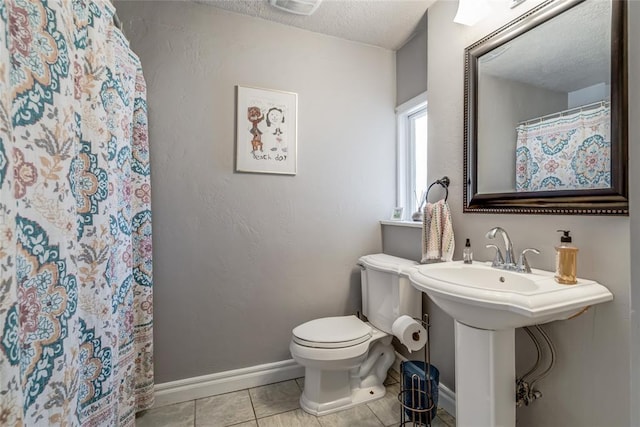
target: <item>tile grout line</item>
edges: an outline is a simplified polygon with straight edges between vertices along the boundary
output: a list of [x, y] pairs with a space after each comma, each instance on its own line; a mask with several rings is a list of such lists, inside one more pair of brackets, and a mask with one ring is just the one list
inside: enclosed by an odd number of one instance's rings
[[253, 400], [251, 396], [250, 389], [246, 389], [251, 404], [251, 408], [254, 415], [254, 419], [256, 422], [256, 426], [259, 426], [257, 415], [254, 405]]
[[[267, 415], [264, 416], [259, 418], [256, 418], [256, 420], [263, 419], [279, 415], [285, 414], [290, 412], [294, 412], [298, 410], [302, 410], [299, 406], [298, 408], [292, 409]], [[317, 415], [316, 418], [318, 418]]]
[[[258, 417], [254, 406], [252, 398], [251, 400], [251, 395], [249, 392], [249, 396], [252, 404], [252, 408], [256, 417], [256, 422], [261, 419], [269, 418], [270, 417], [296, 411], [301, 409], [299, 402], [299, 397], [298, 399], [298, 403], [297, 407], [293, 409], [283, 410], [282, 411]], [[285, 383], [285, 382], [294, 381], [300, 392], [302, 389], [295, 379], [292, 380], [287, 380], [261, 386], [252, 388], [255, 389], [260, 388], [267, 387], [274, 384]], [[251, 389], [247, 389], [247, 391], [249, 390]]]
[[385, 423], [381, 420], [375, 412], [375, 411], [372, 410], [368, 403], [365, 403], [366, 407], [372, 412], [375, 418], [379, 421], [381, 426], [386, 427]]
[[197, 405], [197, 399], [193, 399], [194, 404], [193, 415], [193, 427], [196, 427], [196, 423]]

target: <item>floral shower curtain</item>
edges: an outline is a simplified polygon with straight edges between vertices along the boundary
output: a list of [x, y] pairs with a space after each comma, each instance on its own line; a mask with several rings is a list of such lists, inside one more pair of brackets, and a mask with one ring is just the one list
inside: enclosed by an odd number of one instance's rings
[[604, 188], [611, 187], [610, 108], [604, 104], [597, 108], [543, 120], [530, 124], [522, 124], [517, 127], [516, 158], [516, 191], [564, 190]]
[[146, 90], [139, 60], [132, 52], [122, 33], [113, 24], [114, 9], [108, 0], [4, 0], [0, 2], [0, 425], [133, 426], [136, 412], [153, 404], [151, 219], [149, 147], [147, 137]]

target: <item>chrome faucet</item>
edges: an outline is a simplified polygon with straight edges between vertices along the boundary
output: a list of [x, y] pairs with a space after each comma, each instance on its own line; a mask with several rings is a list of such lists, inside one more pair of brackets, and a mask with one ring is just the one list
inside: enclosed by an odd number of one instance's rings
[[492, 263], [492, 267], [505, 270], [509, 270], [518, 272], [531, 273], [531, 269], [526, 257], [526, 253], [531, 252], [536, 254], [540, 254], [540, 251], [534, 248], [528, 248], [522, 251], [522, 252], [516, 265], [513, 245], [506, 231], [500, 227], [494, 227], [485, 234], [488, 239], [495, 239], [497, 232], [502, 235], [505, 247], [505, 256], [503, 257], [499, 247], [493, 244], [487, 244], [486, 248], [496, 248], [496, 253]]
[[531, 273], [531, 269], [527, 259], [526, 257], [526, 253], [531, 252], [535, 254], [540, 254], [540, 251], [534, 248], [528, 248], [523, 250], [521, 254], [517, 265], [518, 271], [527, 273]]
[[503, 238], [504, 243], [505, 247], [505, 253], [504, 264], [509, 265], [514, 265], [514, 260], [515, 256], [513, 250], [513, 246], [511, 241], [507, 233], [503, 228], [499, 227], [494, 227], [485, 234], [488, 239], [494, 239], [497, 233], [500, 232]]

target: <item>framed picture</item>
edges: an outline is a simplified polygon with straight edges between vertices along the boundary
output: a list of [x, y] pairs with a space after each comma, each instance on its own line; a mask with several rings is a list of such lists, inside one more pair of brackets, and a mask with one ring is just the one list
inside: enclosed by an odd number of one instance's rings
[[297, 94], [295, 93], [249, 87], [237, 86], [236, 145], [236, 171], [241, 172], [295, 175], [297, 171]]
[[391, 219], [391, 220], [395, 221], [399, 221], [402, 220], [403, 216], [403, 212], [404, 208], [402, 207], [395, 207], [392, 212]]

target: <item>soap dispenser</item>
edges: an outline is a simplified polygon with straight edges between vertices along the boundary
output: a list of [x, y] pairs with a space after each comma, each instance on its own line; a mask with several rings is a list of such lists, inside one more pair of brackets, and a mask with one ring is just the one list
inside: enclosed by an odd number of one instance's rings
[[556, 269], [555, 280], [561, 284], [577, 284], [577, 258], [578, 248], [572, 245], [572, 240], [569, 230], [557, 230], [558, 232], [562, 232], [563, 234], [560, 239], [560, 245], [555, 247], [556, 251]]

